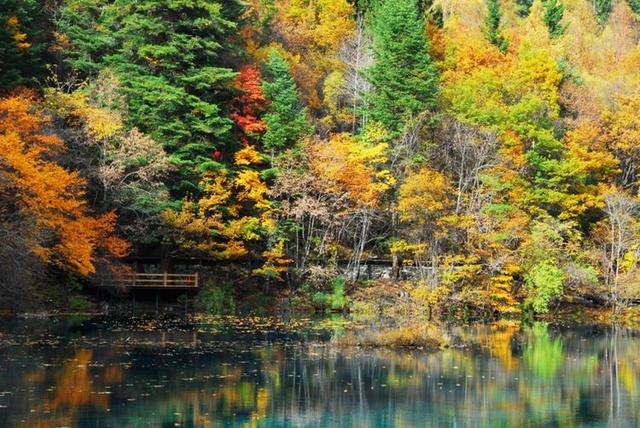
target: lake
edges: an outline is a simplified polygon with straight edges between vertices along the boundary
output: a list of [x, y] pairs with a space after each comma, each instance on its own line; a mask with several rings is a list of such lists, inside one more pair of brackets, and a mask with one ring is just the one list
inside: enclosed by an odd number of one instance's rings
[[[638, 385], [640, 381], [640, 336], [632, 330], [582, 326], [557, 326], [539, 322], [527, 325], [507, 321], [499, 324], [445, 327], [453, 347], [441, 350], [407, 349], [341, 348], [332, 343], [332, 338], [355, 326], [340, 316], [316, 319], [214, 318], [193, 316], [186, 319], [145, 316], [122, 320], [93, 317], [57, 317], [45, 319], [1, 319], [0, 324], [0, 426], [5, 427], [446, 427], [520, 427], [524, 426], [593, 427], [640, 427], [640, 405]], [[361, 323], [356, 328], [374, 328]]]

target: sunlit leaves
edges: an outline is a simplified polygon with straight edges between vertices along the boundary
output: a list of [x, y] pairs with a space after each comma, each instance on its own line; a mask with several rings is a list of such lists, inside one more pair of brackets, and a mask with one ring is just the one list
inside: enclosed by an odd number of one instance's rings
[[328, 141], [319, 141], [311, 146], [311, 166], [314, 171], [334, 183], [326, 190], [335, 191], [346, 191], [354, 206], [361, 207], [375, 207], [380, 201], [381, 196], [395, 181], [389, 171], [384, 168], [387, 158], [388, 144], [381, 142], [376, 143], [363, 139], [359, 140], [346, 133], [332, 135]]
[[0, 179], [0, 195], [6, 208], [2, 210], [3, 225], [7, 226], [10, 218], [16, 215], [28, 217], [33, 224], [29, 230], [23, 231], [29, 250], [46, 262], [86, 275], [95, 272], [94, 262], [97, 248], [102, 247], [117, 256], [123, 256], [128, 250], [126, 243], [112, 236], [115, 219], [113, 212], [100, 217], [93, 217], [84, 198], [86, 182], [75, 172], [68, 171], [50, 159], [63, 151], [64, 147], [61, 140], [54, 136], [44, 134], [42, 130], [47, 121], [41, 114], [33, 111], [36, 106], [33, 101], [25, 96], [17, 96], [0, 100]]

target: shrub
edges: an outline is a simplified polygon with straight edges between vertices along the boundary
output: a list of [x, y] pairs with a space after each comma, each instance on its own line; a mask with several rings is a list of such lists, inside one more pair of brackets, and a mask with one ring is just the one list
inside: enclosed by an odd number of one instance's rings
[[93, 302], [86, 297], [81, 295], [71, 295], [68, 299], [67, 304], [69, 309], [78, 311], [90, 309], [94, 306]]
[[236, 307], [235, 300], [233, 295], [231, 286], [220, 286], [210, 279], [200, 290], [197, 295], [194, 302], [194, 308], [199, 311], [215, 315], [228, 314], [234, 314]]
[[334, 342], [339, 346], [386, 347], [394, 348], [397, 347], [418, 347], [432, 349], [438, 349], [449, 345], [449, 338], [437, 325], [412, 323], [407, 325], [391, 328], [379, 330], [368, 329], [360, 332], [350, 332], [340, 337], [334, 338]]
[[330, 282], [331, 292], [325, 292], [321, 291], [315, 292], [312, 296], [312, 302], [321, 309], [336, 311], [342, 311], [346, 306], [347, 302], [347, 298], [345, 295], [345, 290], [346, 282], [344, 278], [340, 276], [335, 278]]
[[529, 306], [537, 313], [547, 313], [549, 310], [549, 304], [555, 299], [562, 295], [566, 274], [551, 260], [546, 260], [534, 265], [525, 276], [525, 281], [529, 296], [525, 301], [525, 305]]

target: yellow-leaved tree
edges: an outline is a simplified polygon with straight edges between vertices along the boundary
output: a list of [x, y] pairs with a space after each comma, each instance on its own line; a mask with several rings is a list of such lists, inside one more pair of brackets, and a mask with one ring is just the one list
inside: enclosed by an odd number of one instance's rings
[[[0, 215], [0, 229], [8, 236], [18, 233], [25, 247], [44, 262], [85, 276], [95, 272], [95, 259], [103, 255], [124, 256], [128, 250], [128, 244], [113, 234], [116, 215], [112, 212], [96, 217], [90, 211], [85, 196], [85, 181], [77, 172], [69, 171], [54, 160], [65, 151], [64, 143], [56, 136], [47, 134], [44, 130], [48, 119], [39, 111], [37, 101], [29, 94], [19, 94], [0, 100]], [[21, 225], [21, 231], [14, 230], [14, 225]]]
[[[203, 190], [201, 198], [194, 200], [184, 200], [180, 211], [166, 210], [163, 215], [171, 227], [166, 236], [183, 249], [193, 251], [219, 259], [240, 259], [258, 250], [256, 244], [269, 239], [276, 231], [276, 224], [272, 216], [272, 203], [267, 199], [268, 189], [266, 182], [261, 178], [259, 171], [253, 168], [265, 162], [254, 146], [248, 145], [236, 153], [234, 159], [235, 170], [219, 169], [205, 173], [200, 184]], [[264, 265], [253, 273], [269, 277], [278, 278], [289, 262], [284, 255], [283, 242], [277, 240], [260, 254], [264, 257]]]

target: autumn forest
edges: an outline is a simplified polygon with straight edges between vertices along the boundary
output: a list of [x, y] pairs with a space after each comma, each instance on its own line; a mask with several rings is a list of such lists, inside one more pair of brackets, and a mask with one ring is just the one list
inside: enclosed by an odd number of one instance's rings
[[[2, 305], [47, 305], [57, 296], [78, 292], [101, 276], [128, 269], [126, 259], [145, 256], [207, 260], [225, 279], [210, 277], [199, 299], [213, 309], [247, 296], [284, 297], [302, 308], [367, 311], [401, 289], [416, 308], [436, 314], [453, 312], [492, 317], [524, 313], [543, 315], [564, 302], [584, 302], [620, 313], [640, 299], [640, 0], [0, 0], [0, 270]], [[378, 279], [367, 279], [364, 273], [373, 262], [387, 269]]]

